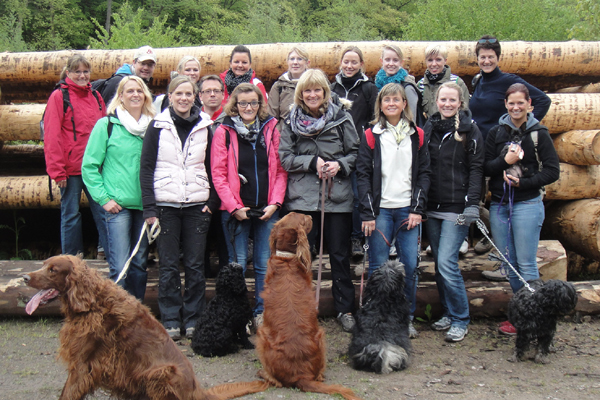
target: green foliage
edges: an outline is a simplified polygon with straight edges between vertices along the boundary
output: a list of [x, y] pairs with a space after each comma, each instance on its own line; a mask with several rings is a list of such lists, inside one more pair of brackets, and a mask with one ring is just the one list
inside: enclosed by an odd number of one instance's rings
[[23, 229], [26, 223], [24, 217], [17, 217], [17, 213], [13, 210], [14, 225], [13, 227], [6, 225], [0, 225], [0, 229], [7, 229], [13, 232], [15, 236], [15, 256], [10, 258], [11, 260], [15, 260], [32, 259], [33, 257], [31, 251], [27, 249], [19, 249], [19, 238], [21, 230]]
[[420, 317], [416, 317], [417, 320], [421, 322], [431, 322], [432, 320], [432, 308], [431, 304], [427, 304], [425, 309], [424, 313], [427, 318], [427, 320], [424, 319]]
[[27, 46], [22, 37], [22, 21], [20, 24], [16, 13], [9, 13], [0, 17], [0, 52], [6, 51], [17, 52], [27, 51]]
[[597, 0], [577, 0], [576, 13], [578, 20], [570, 31], [569, 38], [588, 41], [596, 40], [600, 40], [600, 2]]

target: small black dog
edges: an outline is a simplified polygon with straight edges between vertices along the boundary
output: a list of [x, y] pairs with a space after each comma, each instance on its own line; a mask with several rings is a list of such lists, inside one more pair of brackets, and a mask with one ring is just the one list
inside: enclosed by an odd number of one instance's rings
[[385, 374], [407, 368], [411, 351], [411, 347], [408, 330], [410, 313], [409, 304], [404, 294], [404, 271], [403, 264], [393, 259], [385, 263], [371, 275], [367, 283], [364, 295], [364, 305], [356, 314], [356, 322], [351, 343], [349, 349], [349, 353], [355, 369], [371, 371]]
[[231, 263], [221, 268], [216, 281], [216, 295], [207, 305], [204, 312], [198, 321], [192, 339], [191, 346], [194, 352], [205, 357], [222, 356], [237, 352], [240, 344], [244, 349], [251, 349], [255, 346], [249, 341], [246, 326], [252, 318], [253, 314], [247, 294], [248, 292], [243, 273], [243, 269], [239, 264]]
[[548, 363], [547, 356], [556, 331], [558, 317], [570, 313], [576, 306], [578, 299], [575, 287], [571, 283], [558, 280], [549, 280], [545, 282], [540, 279], [528, 282], [535, 291], [533, 293], [526, 287], [521, 288], [510, 300], [508, 308], [508, 319], [515, 327], [517, 331], [516, 345], [514, 355], [508, 360], [512, 362], [522, 361], [525, 353], [533, 341], [537, 339], [536, 355], [534, 361], [538, 363]]

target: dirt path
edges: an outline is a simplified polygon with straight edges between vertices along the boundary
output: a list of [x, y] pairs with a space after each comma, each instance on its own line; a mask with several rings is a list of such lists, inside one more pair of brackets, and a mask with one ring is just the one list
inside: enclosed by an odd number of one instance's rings
[[[443, 334], [429, 330], [426, 324], [418, 324], [419, 338], [413, 340], [414, 354], [411, 367], [404, 372], [380, 375], [355, 371], [350, 366], [345, 353], [351, 337], [343, 332], [333, 318], [320, 321], [327, 331], [328, 359], [326, 382], [346, 385], [365, 399], [474, 399], [478, 400], [507, 399], [535, 400], [540, 399], [600, 399], [600, 319], [587, 317], [583, 323], [560, 322], [557, 333], [556, 353], [550, 355], [550, 365], [539, 365], [529, 361], [515, 364], [505, 361], [512, 352], [514, 339], [495, 333], [498, 321], [478, 320], [471, 325], [469, 334], [463, 342], [452, 344], [443, 342]], [[0, 400], [18, 400], [57, 399], [66, 378], [65, 366], [56, 359], [60, 319], [5, 319], [0, 321]], [[212, 359], [201, 358], [193, 354], [187, 341], [181, 341], [179, 347], [192, 361], [197, 377], [205, 387], [222, 383], [256, 379], [256, 372], [261, 367], [253, 350], [244, 350], [232, 356]], [[286, 389], [272, 389], [264, 393], [244, 397], [244, 399], [327, 399], [332, 397]], [[87, 399], [113, 399], [104, 393], [98, 392]]]

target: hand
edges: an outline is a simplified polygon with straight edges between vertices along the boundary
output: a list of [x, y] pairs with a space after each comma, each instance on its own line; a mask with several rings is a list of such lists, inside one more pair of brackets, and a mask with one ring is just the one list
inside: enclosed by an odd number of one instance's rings
[[422, 217], [420, 214], [410, 213], [408, 218], [407, 229], [408, 230], [409, 230], [419, 225], [422, 221]]
[[213, 214], [212, 213], [209, 207], [205, 205], [202, 210], [203, 214], [204, 213], [208, 212], [209, 214]]
[[376, 224], [375, 220], [371, 220], [373, 221], [362, 221], [362, 230], [365, 236], [367, 237], [371, 236], [374, 231], [376, 228]]
[[159, 219], [156, 217], [148, 217], [150, 218], [146, 218], [146, 220], [145, 220], [148, 225], [151, 226]]
[[521, 146], [517, 144], [512, 144], [504, 158], [504, 159], [507, 163], [511, 165], [514, 164], [522, 159], [522, 154], [521, 156], [522, 151]]
[[[330, 161], [326, 162], [320, 157], [318, 156], [316, 166], [319, 178], [322, 179], [330, 177], [334, 177], [340, 169], [340, 164], [336, 161]], [[324, 165], [326, 168], [324, 173], [323, 169]]]
[[519, 178], [509, 174], [508, 173], [507, 175], [505, 170], [503, 174], [504, 176], [504, 181], [508, 184], [514, 187], [519, 187], [520, 183], [520, 182]]
[[244, 207], [235, 211], [233, 215], [238, 221], [241, 221], [249, 219], [249, 218], [246, 214], [247, 211], [251, 209], [248, 207]]
[[60, 181], [55, 181], [56, 185], [60, 188], [66, 188], [67, 186], [67, 180], [65, 179]]
[[113, 200], [111, 198], [111, 200], [102, 206], [106, 212], [113, 214], [117, 214], [118, 213], [122, 210], [122, 207], [117, 203]]
[[461, 214], [463, 218], [462, 223], [461, 225], [465, 225], [468, 226], [473, 222], [479, 219], [480, 215], [479, 210], [479, 206], [473, 205], [465, 208], [462, 214]]
[[278, 208], [278, 206], [276, 205], [269, 205], [263, 209], [264, 214], [262, 217], [258, 218], [263, 221], [268, 221]]

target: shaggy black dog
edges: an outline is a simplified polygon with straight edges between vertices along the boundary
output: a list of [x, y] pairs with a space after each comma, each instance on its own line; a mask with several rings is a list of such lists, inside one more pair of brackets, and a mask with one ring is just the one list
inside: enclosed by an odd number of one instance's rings
[[558, 317], [570, 313], [576, 306], [578, 299], [575, 287], [571, 283], [558, 280], [549, 280], [545, 282], [539, 279], [527, 283], [536, 291], [532, 293], [527, 287], [521, 288], [510, 300], [508, 308], [508, 320], [515, 326], [517, 333], [515, 352], [509, 361], [522, 361], [525, 353], [533, 341], [537, 340], [536, 354], [534, 361], [538, 363], [548, 363], [547, 356], [556, 331]]
[[251, 320], [253, 315], [247, 293], [248, 293], [243, 273], [243, 269], [239, 264], [231, 263], [221, 269], [216, 281], [216, 295], [207, 305], [204, 312], [198, 321], [192, 339], [191, 346], [194, 352], [205, 357], [222, 356], [237, 352], [240, 344], [245, 350], [254, 348], [253, 344], [249, 341], [246, 326]]
[[356, 322], [351, 343], [349, 349], [349, 353], [355, 369], [371, 371], [385, 374], [407, 368], [411, 351], [411, 347], [408, 330], [409, 322], [409, 304], [404, 294], [404, 271], [403, 264], [394, 260], [390, 260], [377, 269], [368, 280], [364, 294], [364, 305], [356, 314]]

